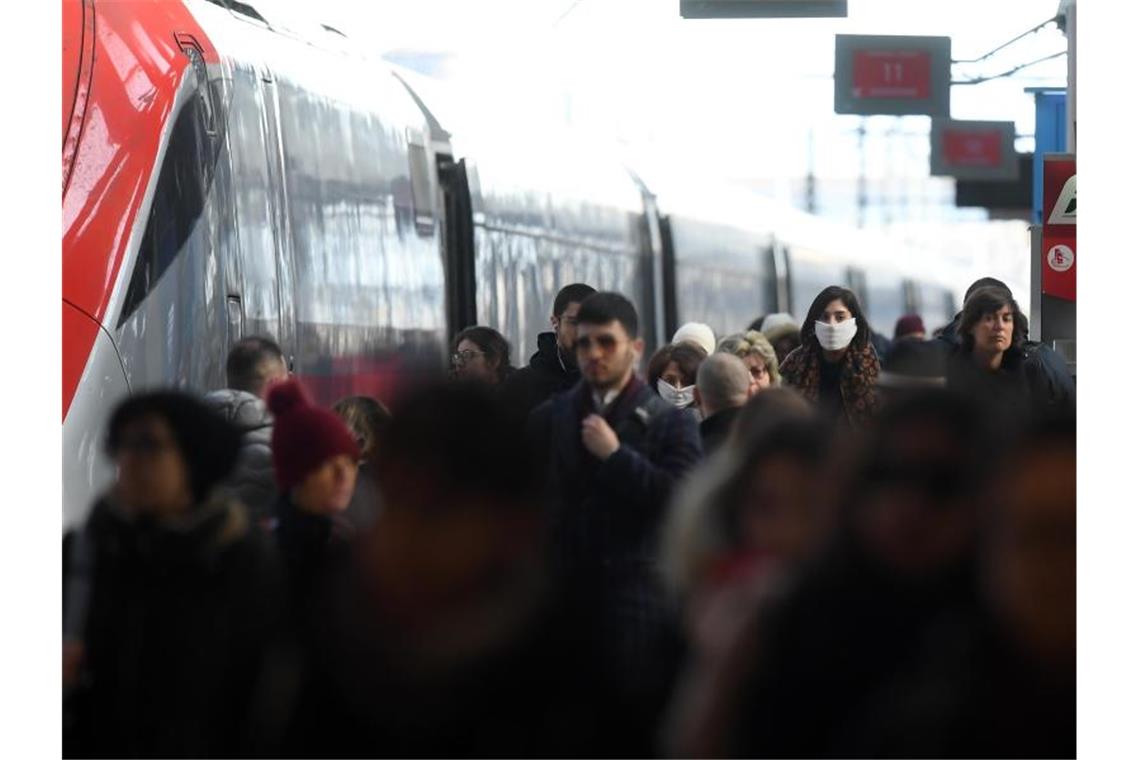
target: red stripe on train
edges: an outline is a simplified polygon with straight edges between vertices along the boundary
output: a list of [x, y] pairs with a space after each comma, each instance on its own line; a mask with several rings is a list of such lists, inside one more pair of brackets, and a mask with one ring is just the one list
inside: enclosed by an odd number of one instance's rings
[[[62, 253], [62, 298], [100, 324], [107, 319], [106, 309], [126, 256], [129, 236], [138, 214], [155, 164], [161, 136], [174, 107], [176, 91], [189, 61], [177, 43], [175, 34], [190, 34], [200, 45], [206, 63], [218, 62], [217, 52], [183, 3], [131, 1], [99, 2], [64, 0], [63, 91], [65, 133]], [[65, 318], [63, 333], [63, 413], [65, 418], [95, 339], [95, 331]], [[93, 54], [88, 83], [83, 91], [85, 49]]]

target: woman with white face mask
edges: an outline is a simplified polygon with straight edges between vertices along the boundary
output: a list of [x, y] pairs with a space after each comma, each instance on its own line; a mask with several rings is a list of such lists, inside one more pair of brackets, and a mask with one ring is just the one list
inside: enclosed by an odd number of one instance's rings
[[664, 400], [681, 409], [690, 409], [699, 420], [700, 414], [694, 398], [697, 370], [707, 356], [703, 349], [689, 342], [680, 342], [662, 347], [650, 358], [647, 374], [648, 383]]
[[819, 293], [809, 308], [801, 330], [801, 345], [786, 357], [779, 370], [785, 386], [797, 389], [809, 400], [818, 404], [821, 412], [828, 418], [840, 420], [851, 426], [863, 426], [874, 416], [878, 409], [878, 401], [875, 389], [880, 367], [878, 358], [869, 341], [869, 326], [854, 292], [839, 286], [829, 286]]

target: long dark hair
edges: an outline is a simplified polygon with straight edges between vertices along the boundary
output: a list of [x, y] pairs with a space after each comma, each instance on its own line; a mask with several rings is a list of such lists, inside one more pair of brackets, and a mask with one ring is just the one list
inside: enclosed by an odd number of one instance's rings
[[857, 322], [857, 330], [850, 346], [857, 349], [865, 347], [869, 339], [870, 328], [856, 295], [849, 289], [834, 285], [825, 288], [816, 296], [808, 310], [800, 332], [801, 344], [811, 346], [818, 350], [822, 350], [815, 333], [814, 323], [818, 320], [829, 303], [837, 299], [842, 301]]
[[484, 326], [472, 326], [464, 329], [456, 335], [452, 344], [452, 352], [457, 351], [460, 343], [464, 340], [468, 340], [478, 346], [486, 355], [487, 362], [494, 367], [500, 383], [513, 369], [510, 363], [510, 345], [501, 334], [492, 328]]
[[973, 329], [984, 316], [998, 311], [1007, 305], [1013, 314], [1014, 326], [1011, 347], [1018, 355], [1028, 334], [1028, 321], [1011, 295], [1002, 289], [995, 287], [983, 287], [972, 293], [966, 302], [958, 328], [958, 334], [961, 339], [963, 349], [968, 353], [973, 351], [975, 342], [972, 333]]

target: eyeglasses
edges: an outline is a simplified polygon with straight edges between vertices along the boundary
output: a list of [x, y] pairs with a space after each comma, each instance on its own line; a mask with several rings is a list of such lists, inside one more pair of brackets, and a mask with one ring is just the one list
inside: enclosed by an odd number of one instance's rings
[[452, 364], [465, 364], [470, 361], [476, 356], [484, 356], [486, 352], [467, 350], [452, 353], [451, 358]]
[[749, 368], [749, 371], [753, 379], [760, 379], [769, 375], [766, 365], [758, 367], [754, 366]]
[[608, 353], [613, 352], [617, 346], [617, 340], [613, 335], [607, 334], [602, 334], [595, 338], [589, 335], [577, 337], [576, 345], [579, 350], [589, 350], [592, 345], [596, 344], [603, 352]]

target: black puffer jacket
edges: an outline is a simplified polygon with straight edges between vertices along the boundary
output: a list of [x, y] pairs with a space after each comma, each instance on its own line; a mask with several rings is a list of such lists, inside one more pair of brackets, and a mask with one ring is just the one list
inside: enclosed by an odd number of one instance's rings
[[538, 351], [530, 357], [529, 366], [518, 370], [508, 377], [504, 386], [505, 397], [518, 404], [521, 410], [529, 412], [554, 395], [569, 390], [580, 378], [580, 373], [576, 365], [566, 361], [560, 354], [555, 333], [545, 332], [538, 335], [537, 343]]
[[[1052, 349], [1042, 343], [1026, 340], [1019, 351], [1003, 362], [1003, 367], [1017, 365], [1016, 371], [1023, 376], [1035, 405], [1053, 408], [1076, 405], [1075, 384], [1063, 359]], [[962, 315], [960, 311], [935, 339], [937, 344], [944, 347], [948, 356], [953, 357], [960, 352], [961, 339], [957, 332]], [[956, 372], [952, 361], [951, 374]]]
[[245, 391], [226, 389], [209, 393], [203, 400], [227, 420], [242, 429], [244, 433], [239, 459], [233, 471], [222, 486], [229, 494], [238, 499], [248, 508], [256, 522], [263, 523], [271, 517], [278, 493], [274, 479], [271, 445], [273, 419], [263, 400]]
[[71, 720], [64, 731], [64, 756], [105, 757], [229, 757], [279, 753], [274, 739], [287, 714], [287, 695], [273, 685], [285, 653], [284, 585], [280, 565], [266, 535], [252, 528], [245, 510], [233, 502], [213, 501], [198, 506], [183, 518], [164, 522], [127, 516], [109, 501], [98, 503], [80, 537], [89, 546], [90, 598], [82, 639], [85, 651], [81, 685], [67, 705]]

